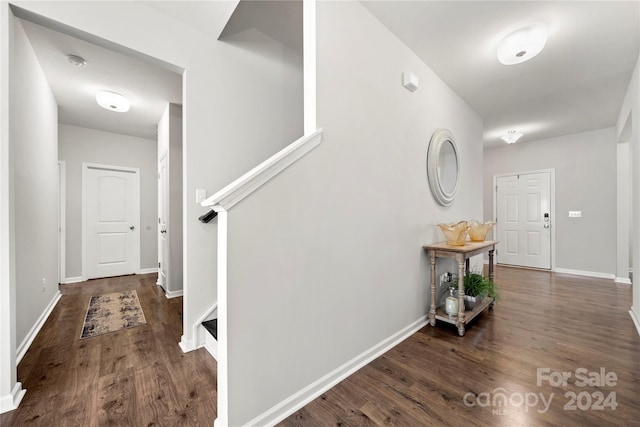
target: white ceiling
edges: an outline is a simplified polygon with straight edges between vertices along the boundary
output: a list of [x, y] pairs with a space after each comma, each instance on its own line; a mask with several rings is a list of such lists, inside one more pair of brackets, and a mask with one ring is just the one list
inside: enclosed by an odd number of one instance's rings
[[[363, 5], [425, 62], [462, 98], [484, 119], [484, 148], [500, 146], [499, 136], [512, 128], [526, 133], [519, 143], [596, 129], [614, 126], [638, 57], [640, 37], [640, 1], [362, 1]], [[530, 61], [505, 67], [496, 58], [496, 45], [504, 36], [522, 27], [542, 23], [549, 28], [549, 36], [545, 49]]]
[[[639, 52], [640, 36], [640, 1], [380, 1], [361, 1], [365, 7], [422, 59], [484, 119], [484, 148], [501, 145], [500, 136], [512, 128], [526, 133], [519, 143], [595, 129], [614, 126]], [[61, 122], [154, 139], [156, 124], [167, 102], [181, 104], [181, 76], [145, 61], [101, 47], [29, 22], [22, 21], [58, 102]], [[215, 17], [228, 16], [238, 2], [162, 2], [144, 1], [147, 6], [175, 18], [212, 37], [218, 36], [224, 23]], [[538, 56], [522, 64], [504, 66], [497, 61], [495, 47], [499, 40], [512, 31], [524, 26], [539, 23], [547, 25], [550, 33], [546, 48]], [[128, 113], [116, 113], [102, 109], [95, 104], [94, 93], [99, 88], [115, 90], [130, 96], [133, 105]], [[89, 62], [85, 68], [77, 68], [67, 63], [65, 56], [68, 52], [82, 56]]]
[[[182, 76], [138, 58], [113, 51], [22, 19], [21, 21], [58, 104], [59, 120], [62, 123], [156, 140], [157, 124], [168, 103], [182, 104]], [[125, 94], [131, 103], [131, 109], [125, 113], [109, 111], [98, 106], [95, 99], [95, 92], [101, 89], [111, 90]], [[85, 59], [87, 63], [86, 67], [79, 68], [69, 63], [66, 58], [67, 53], [77, 55]]]
[[[238, 5], [239, 0], [219, 0], [209, 1], [197, 0], [193, 1], [185, 0], [137, 0], [141, 3], [155, 10], [195, 29], [210, 37], [217, 39], [227, 23], [231, 15]], [[261, 3], [265, 0], [260, 0]]]

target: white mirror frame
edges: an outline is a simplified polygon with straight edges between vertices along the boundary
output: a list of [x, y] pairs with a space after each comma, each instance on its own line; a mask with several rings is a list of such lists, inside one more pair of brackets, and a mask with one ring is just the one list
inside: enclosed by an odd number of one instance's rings
[[[458, 190], [460, 173], [459, 160], [459, 154], [453, 136], [449, 130], [445, 129], [437, 129], [432, 136], [429, 145], [427, 156], [427, 171], [428, 179], [431, 191], [436, 201], [443, 206], [448, 206], [452, 204]], [[443, 146], [446, 142], [450, 142], [455, 154], [455, 184], [452, 190], [447, 192], [441, 182], [439, 170], [447, 165], [440, 164], [440, 152]]]

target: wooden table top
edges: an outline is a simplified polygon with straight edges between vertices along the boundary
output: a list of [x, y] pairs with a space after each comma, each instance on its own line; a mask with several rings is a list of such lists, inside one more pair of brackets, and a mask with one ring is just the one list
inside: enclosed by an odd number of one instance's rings
[[466, 241], [464, 246], [455, 246], [449, 245], [445, 242], [441, 242], [433, 244], [422, 246], [426, 250], [437, 250], [453, 252], [461, 253], [465, 253], [470, 252], [489, 247], [494, 246], [499, 242], [497, 241], [484, 241], [480, 242]]

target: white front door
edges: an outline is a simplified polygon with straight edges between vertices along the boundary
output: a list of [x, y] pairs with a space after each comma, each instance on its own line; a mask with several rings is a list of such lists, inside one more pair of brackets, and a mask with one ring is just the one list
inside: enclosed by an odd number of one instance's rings
[[139, 169], [89, 164], [83, 164], [83, 200], [84, 237], [85, 275], [86, 279], [123, 275], [136, 273], [139, 262], [139, 247], [140, 243], [139, 224], [140, 197], [139, 192]]
[[167, 176], [167, 159], [166, 154], [161, 159], [159, 163], [159, 171], [158, 176], [159, 180], [158, 197], [159, 204], [158, 209], [158, 231], [159, 235], [158, 246], [159, 251], [158, 262], [159, 266], [158, 273], [158, 279], [157, 284], [167, 290], [167, 275], [169, 251], [167, 236], [167, 223], [168, 201]]
[[551, 269], [551, 181], [550, 172], [527, 173], [509, 176], [501, 176], [496, 178], [496, 220], [497, 238], [500, 242], [497, 247], [497, 258], [499, 264], [504, 264], [545, 269]]

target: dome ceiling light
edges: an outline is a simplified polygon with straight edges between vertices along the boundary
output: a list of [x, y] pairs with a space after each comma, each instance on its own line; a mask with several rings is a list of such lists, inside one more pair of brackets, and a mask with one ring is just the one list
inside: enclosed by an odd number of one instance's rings
[[518, 30], [508, 35], [498, 44], [497, 51], [497, 56], [500, 62], [505, 65], [512, 65], [524, 62], [534, 57], [540, 53], [546, 44], [548, 32], [545, 26], [537, 25]]
[[512, 144], [518, 141], [518, 140], [525, 134], [516, 132], [516, 130], [510, 130], [504, 135], [500, 137], [500, 138], [508, 144]]
[[127, 112], [130, 107], [130, 103], [128, 99], [123, 95], [119, 93], [111, 91], [101, 90], [96, 93], [96, 100], [99, 105], [104, 108], [111, 111], [120, 112]]

